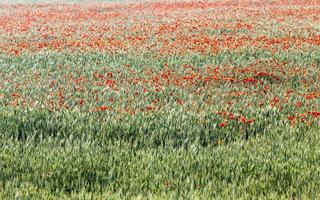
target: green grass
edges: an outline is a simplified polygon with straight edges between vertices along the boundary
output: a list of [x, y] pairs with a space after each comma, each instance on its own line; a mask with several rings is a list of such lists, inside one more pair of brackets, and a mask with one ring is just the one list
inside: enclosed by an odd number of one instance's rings
[[[320, 194], [320, 152], [318, 146], [320, 145], [319, 124], [316, 122], [308, 126], [303, 124], [290, 125], [287, 118], [288, 114], [295, 111], [290, 104], [284, 106], [284, 112], [270, 106], [240, 111], [238, 105], [232, 106], [233, 111], [255, 118], [255, 124], [246, 126], [235, 123], [225, 128], [218, 127], [222, 119], [214, 112], [223, 108], [226, 97], [217, 96], [214, 104], [202, 105], [203, 95], [191, 97], [188, 87], [176, 91], [188, 104], [182, 107], [174, 103], [174, 98], [168, 95], [172, 89], [170, 85], [160, 94], [152, 93], [136, 96], [137, 100], [130, 105], [134, 108], [144, 108], [143, 102], [145, 97], [150, 99], [159, 98], [163, 100], [162, 109], [150, 112], [139, 112], [134, 116], [124, 113], [116, 113], [115, 109], [128, 104], [117, 100], [113, 110], [100, 113], [87, 110], [95, 102], [89, 93], [74, 93], [75, 85], [65, 76], [72, 74], [78, 77], [82, 75], [90, 78], [93, 72], [101, 70], [103, 66], [108, 66], [108, 70], [115, 74], [119, 69], [130, 77], [144, 77], [146, 66], [156, 72], [162, 70], [165, 62], [177, 69], [177, 75], [186, 73], [178, 67], [187, 64], [203, 68], [207, 65], [230, 64], [235, 68], [248, 65], [256, 59], [286, 61], [289, 69], [291, 65], [303, 69], [306, 65], [317, 64], [318, 54], [284, 53], [271, 54], [267, 52], [252, 51], [239, 53], [225, 52], [217, 55], [197, 56], [181, 56], [163, 57], [157, 61], [150, 55], [133, 56], [129, 55], [112, 55], [97, 53], [53, 53], [25, 54], [20, 57], [1, 56], [1, 63], [2, 84], [1, 93], [6, 96], [0, 100], [0, 149], [0, 199], [7, 199], [146, 199], [244, 199], [259, 198], [263, 199], [318, 198]], [[65, 95], [73, 94], [90, 102], [87, 108], [72, 104], [77, 100], [69, 96], [70, 109], [50, 110], [43, 104], [54, 90], [49, 85], [51, 79], [58, 80], [64, 87]], [[20, 106], [15, 107], [7, 106], [11, 93], [18, 93], [24, 98], [32, 97], [38, 104], [26, 107]], [[248, 90], [246, 85], [233, 85], [226, 82], [211, 88], [207, 88], [209, 93], [232, 91], [233, 89]], [[132, 89], [120, 95], [125, 98], [130, 98], [137, 86], [122, 82], [120, 86]], [[240, 104], [249, 100], [254, 102], [267, 96], [253, 96], [235, 99]], [[284, 93], [282, 84], [272, 82], [273, 92], [277, 94]], [[303, 93], [307, 89], [297, 83], [293, 88]], [[287, 79], [284, 84], [293, 86], [296, 79]], [[107, 100], [108, 95], [118, 96], [110, 91], [100, 98]], [[56, 71], [58, 64], [69, 67]], [[129, 63], [133, 67], [128, 70], [122, 66]], [[84, 84], [90, 89], [93, 83], [89, 81]], [[130, 74], [130, 69], [140, 72], [134, 75]], [[193, 107], [189, 106], [194, 99], [196, 103]], [[310, 71], [310, 76], [318, 72]], [[14, 87], [16, 83], [21, 83], [19, 87]], [[314, 101], [314, 106], [320, 102]]]
[[[0, 3], [0, 131], [0, 199], [213, 199], [320, 199], [320, 87], [319, 6], [317, 2], [302, 1], [272, 1], [254, 2], [213, 1], [209, 3], [202, 1], [146, 1], [104, 0], [89, 1], [85, 0], [7, 0]], [[115, 2], [115, 4], [101, 4], [97, 2]], [[1, 3], [17, 4], [21, 5], [5, 5]]]
[[119, 140], [113, 142], [107, 139], [102, 146], [100, 140], [81, 140], [72, 136], [61, 139], [53, 137], [48, 137], [40, 142], [34, 142], [35, 138], [29, 138], [24, 143], [10, 139], [2, 139], [0, 157], [2, 161], [0, 170], [2, 183], [0, 193], [1, 199], [23, 199], [27, 198], [44, 199], [51, 197], [55, 199], [64, 198], [85, 199], [85, 197], [121, 199], [140, 197], [154, 199], [179, 198], [183, 199], [232, 198], [247, 198], [251, 197], [260, 198], [288, 199], [292, 196], [308, 198], [319, 197], [320, 153], [318, 147], [320, 143], [318, 130], [314, 129], [303, 133], [288, 129], [269, 131], [266, 135], [253, 137], [245, 141], [242, 140], [219, 146], [210, 145], [203, 147], [195, 141], [188, 141], [189, 145], [177, 148], [159, 146], [139, 148], [134, 148], [130, 142]]

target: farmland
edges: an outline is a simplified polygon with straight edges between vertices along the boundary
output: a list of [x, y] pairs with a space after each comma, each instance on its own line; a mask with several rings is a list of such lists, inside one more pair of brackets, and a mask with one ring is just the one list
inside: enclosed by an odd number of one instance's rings
[[32, 3], [0, 3], [0, 199], [233, 199], [260, 199], [320, 198], [320, 2], [315, 0], [309, 1], [244, 1], [149, 1], [129, 2], [121, 1]]

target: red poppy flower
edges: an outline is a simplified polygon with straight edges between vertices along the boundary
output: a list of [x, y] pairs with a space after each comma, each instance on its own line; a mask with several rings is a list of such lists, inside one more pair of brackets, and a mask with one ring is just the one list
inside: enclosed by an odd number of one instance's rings
[[218, 125], [221, 127], [226, 127], [228, 125], [224, 122], [222, 122]]

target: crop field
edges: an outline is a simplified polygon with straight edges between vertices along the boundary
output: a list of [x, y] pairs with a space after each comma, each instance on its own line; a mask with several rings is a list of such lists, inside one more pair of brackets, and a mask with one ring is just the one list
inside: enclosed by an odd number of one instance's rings
[[0, 199], [320, 199], [320, 0], [259, 0], [164, 1], [34, 1], [25, 1], [0, 3]]

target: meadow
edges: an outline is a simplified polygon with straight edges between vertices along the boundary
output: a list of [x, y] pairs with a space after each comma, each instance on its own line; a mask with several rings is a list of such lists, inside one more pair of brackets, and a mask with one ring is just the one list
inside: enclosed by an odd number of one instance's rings
[[316, 199], [320, 197], [320, 2], [316, 0], [231, 1], [227, 0], [211, 1], [150, 1], [128, 2], [123, 1], [75, 2], [64, 1], [24, 3], [0, 3], [0, 199]]

